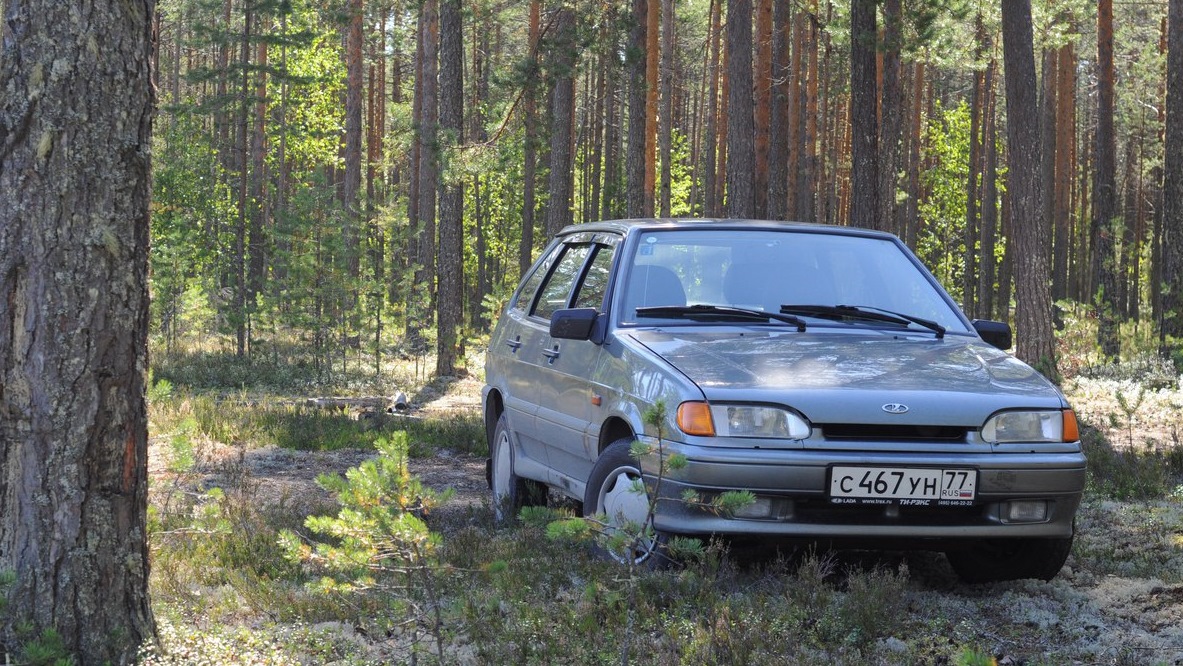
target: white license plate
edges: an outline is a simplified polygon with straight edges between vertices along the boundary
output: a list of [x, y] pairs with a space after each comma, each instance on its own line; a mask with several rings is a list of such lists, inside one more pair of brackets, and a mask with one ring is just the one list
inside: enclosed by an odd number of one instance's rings
[[935, 504], [952, 505], [966, 505], [972, 503], [976, 496], [977, 471], [970, 469], [947, 469], [835, 466], [831, 468], [829, 493], [832, 503], [842, 504], [891, 503], [926, 506]]

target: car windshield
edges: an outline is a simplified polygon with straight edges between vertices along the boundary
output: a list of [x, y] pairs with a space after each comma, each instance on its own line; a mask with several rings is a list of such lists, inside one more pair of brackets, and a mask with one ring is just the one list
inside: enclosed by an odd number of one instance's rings
[[[644, 325], [736, 323], [737, 317], [701, 316], [702, 308], [677, 310], [684, 306], [714, 306], [792, 315], [808, 322], [809, 328], [851, 326], [921, 330], [934, 326], [954, 332], [967, 332], [967, 328], [949, 301], [896, 243], [882, 238], [795, 230], [747, 229], [673, 229], [642, 232], [620, 289], [622, 303], [619, 315], [623, 322]], [[765, 323], [777, 325], [778, 319], [770, 316]]]

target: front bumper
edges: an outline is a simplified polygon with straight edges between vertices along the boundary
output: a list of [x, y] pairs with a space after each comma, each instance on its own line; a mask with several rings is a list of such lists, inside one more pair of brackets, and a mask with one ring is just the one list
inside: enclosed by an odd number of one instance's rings
[[[656, 454], [642, 462], [649, 488], [655, 488], [658, 500], [654, 528], [674, 534], [697, 535], [721, 534], [816, 539], [886, 540], [891, 539], [955, 540], [1004, 537], [1065, 538], [1073, 535], [1073, 522], [1085, 484], [1085, 458], [1079, 451], [1050, 453], [932, 452], [739, 449], [694, 446], [668, 442], [661, 447], [666, 456], [679, 453], [687, 463], [676, 470], [667, 465], [663, 478], [658, 479]], [[827, 493], [829, 469], [835, 465], [977, 469], [977, 493], [973, 502], [944, 506], [908, 506], [905, 501], [851, 505], [832, 502]], [[754, 492], [761, 509], [748, 517], [724, 516], [704, 505], [719, 493], [738, 490]], [[1040, 520], [1013, 520], [1009, 508], [1014, 501], [1046, 503], [1046, 515]], [[702, 502], [686, 502], [687, 490]]]

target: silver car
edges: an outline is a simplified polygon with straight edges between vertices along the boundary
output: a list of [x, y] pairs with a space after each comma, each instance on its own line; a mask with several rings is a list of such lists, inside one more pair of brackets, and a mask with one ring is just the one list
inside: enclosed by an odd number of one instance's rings
[[[526, 275], [490, 337], [483, 402], [490, 452], [489, 477], [499, 517], [513, 516], [522, 505], [545, 503], [550, 488], [582, 502], [584, 516], [605, 515], [609, 522], [646, 522], [651, 500], [653, 537], [631, 555], [644, 561], [666, 535], [726, 536], [764, 541], [799, 540], [875, 548], [919, 548], [944, 551], [957, 575], [968, 581], [1055, 577], [1068, 557], [1086, 474], [1075, 415], [1060, 391], [1038, 372], [1003, 351], [1011, 346], [1010, 328], [999, 322], [970, 321], [905, 245], [889, 234], [851, 228], [736, 220], [632, 220], [579, 225], [562, 230]], [[752, 498], [734, 511], [711, 510], [711, 500], [729, 491], [750, 491]], [[629, 450], [634, 440], [649, 444], [653, 453], [637, 460]], [[646, 423], [646, 410], [662, 404], [666, 420]], [[684, 465], [660, 465], [676, 456]]]

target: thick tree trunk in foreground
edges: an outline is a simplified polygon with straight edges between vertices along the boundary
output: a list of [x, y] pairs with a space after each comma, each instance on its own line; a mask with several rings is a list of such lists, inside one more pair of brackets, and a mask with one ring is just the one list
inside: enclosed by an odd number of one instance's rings
[[0, 64], [0, 212], [0, 570], [15, 571], [16, 582], [6, 593], [7, 609], [0, 619], [0, 649], [14, 649], [14, 633], [57, 631], [80, 664], [131, 663], [140, 644], [153, 639], [154, 625], [147, 594], [148, 558], [145, 529], [147, 436], [144, 391], [148, 318], [147, 268], [150, 141], [153, 96], [150, 79], [152, 0], [94, 1], [80, 14], [76, 4], [44, 0], [5, 3], [5, 52]]
[[1048, 226], [1040, 217], [1043, 211], [1040, 172], [1041, 154], [1030, 0], [1004, 0], [1002, 5], [1009, 170], [1008, 177], [1015, 254], [1016, 322], [1017, 356], [1053, 379], [1058, 376], [1055, 359], [1047, 235]]

